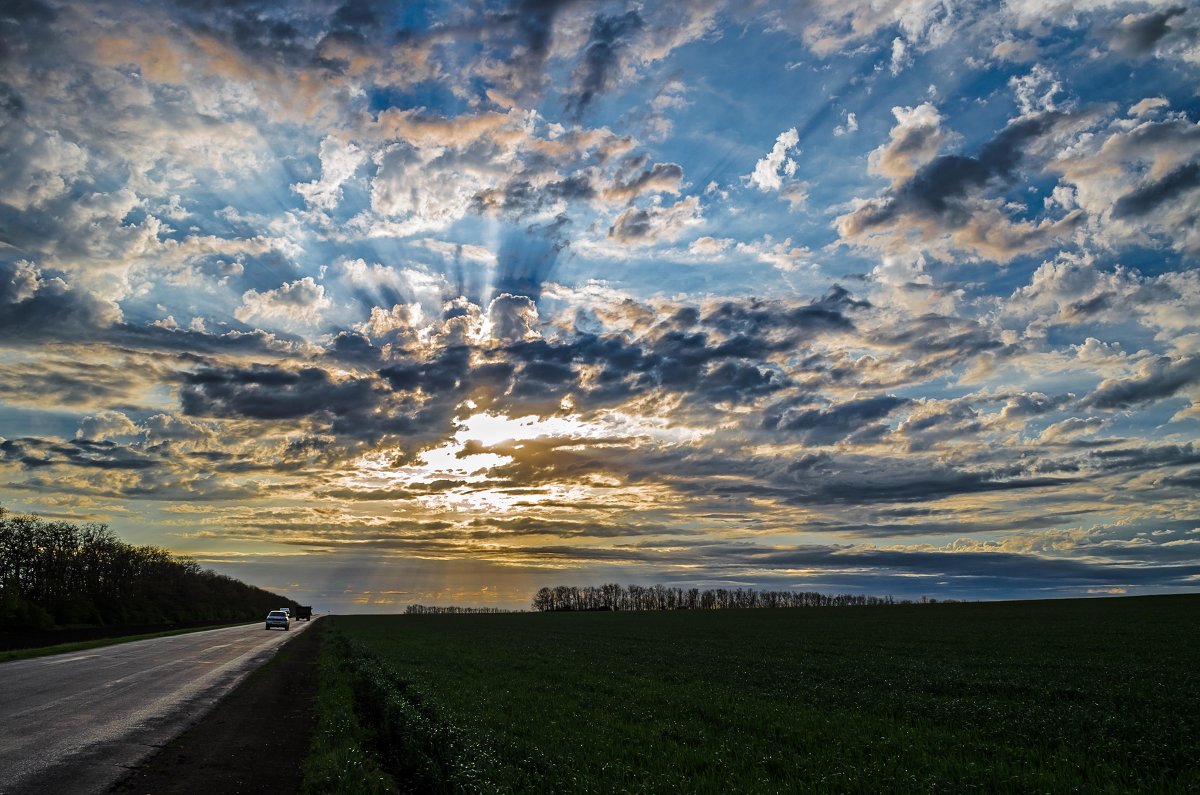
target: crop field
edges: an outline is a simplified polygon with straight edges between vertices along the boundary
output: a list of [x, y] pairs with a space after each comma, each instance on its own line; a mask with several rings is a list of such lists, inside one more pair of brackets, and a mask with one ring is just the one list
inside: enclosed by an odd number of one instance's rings
[[661, 612], [470, 615], [346, 616], [329, 619], [323, 657], [321, 716], [307, 783], [312, 791], [764, 792], [818, 791], [1059, 792], [1200, 792], [1200, 595], [1119, 599], [865, 607]]

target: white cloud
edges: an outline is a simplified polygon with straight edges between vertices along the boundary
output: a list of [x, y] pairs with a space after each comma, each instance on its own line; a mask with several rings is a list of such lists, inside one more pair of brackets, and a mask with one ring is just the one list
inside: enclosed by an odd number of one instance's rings
[[342, 199], [342, 184], [352, 176], [365, 159], [365, 154], [354, 144], [331, 135], [325, 137], [320, 144], [320, 159], [322, 167], [320, 178], [311, 182], [292, 184], [292, 189], [304, 198], [310, 206], [329, 211], [335, 209]]
[[1155, 113], [1160, 110], [1165, 110], [1170, 104], [1168, 99], [1161, 97], [1150, 97], [1140, 100], [1128, 109], [1128, 115], [1136, 117], [1144, 117]]
[[19, 156], [0, 157], [0, 202], [22, 211], [39, 206], [66, 193], [70, 186], [84, 174], [89, 159], [85, 150], [76, 143], [66, 140], [54, 129], [41, 134], [17, 122], [0, 125], [0, 151], [19, 152]]
[[622, 243], [640, 246], [675, 240], [687, 230], [703, 223], [703, 217], [698, 197], [692, 196], [680, 200], [674, 204], [665, 206], [657, 202], [646, 208], [628, 208], [615, 219], [609, 230], [609, 237]]
[[784, 179], [793, 177], [797, 167], [796, 161], [790, 156], [798, 153], [799, 136], [796, 128], [793, 127], [779, 134], [771, 151], [757, 162], [752, 173], [745, 178], [762, 192], [780, 191], [783, 186]]
[[242, 305], [233, 312], [238, 320], [247, 323], [258, 321], [274, 322], [286, 327], [306, 327], [320, 323], [324, 314], [332, 305], [332, 300], [326, 296], [324, 286], [316, 283], [310, 275], [301, 279], [261, 293], [253, 289], [247, 290], [242, 296]]
[[1037, 63], [1027, 75], [1011, 77], [1008, 84], [1012, 88], [1021, 114], [1028, 115], [1041, 112], [1058, 110], [1061, 105], [1056, 99], [1057, 95], [1063, 92], [1062, 83], [1052, 71]]
[[942, 128], [943, 117], [932, 103], [927, 102], [915, 107], [893, 106], [892, 113], [898, 123], [889, 132], [889, 141], [871, 152], [868, 158], [868, 170], [872, 173], [896, 179], [907, 178], [935, 157], [941, 149], [953, 136]]
[[892, 43], [890, 63], [890, 71], [892, 75], [897, 75], [912, 64], [912, 56], [907, 45], [901, 37], [895, 37]]
[[516, 342], [540, 337], [538, 330], [539, 320], [537, 307], [532, 300], [525, 296], [515, 296], [505, 292], [492, 300], [487, 309], [487, 318], [484, 328], [484, 333], [494, 339], [504, 342]]
[[143, 432], [129, 417], [120, 411], [110, 410], [102, 410], [93, 415], [86, 416], [81, 421], [76, 433], [77, 439], [100, 440], [138, 436]]

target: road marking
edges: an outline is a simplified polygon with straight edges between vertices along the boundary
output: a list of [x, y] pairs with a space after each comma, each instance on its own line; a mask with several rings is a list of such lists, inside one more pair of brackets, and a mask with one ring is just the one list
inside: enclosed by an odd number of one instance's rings
[[54, 665], [88, 659], [97, 657], [100, 655], [93, 654], [89, 655], [85, 655], [62, 659], [47, 660], [42, 663], [46, 665]]
[[202, 654], [215, 649], [225, 648], [233, 644], [226, 643], [228, 644], [222, 644], [211, 646], [201, 650], [202, 651], [198, 652]]

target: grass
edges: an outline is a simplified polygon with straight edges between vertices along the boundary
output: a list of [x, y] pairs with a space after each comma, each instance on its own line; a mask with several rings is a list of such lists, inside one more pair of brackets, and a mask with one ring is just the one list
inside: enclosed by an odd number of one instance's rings
[[119, 636], [23, 649], [0, 651], [0, 663], [91, 649], [141, 640], [179, 635], [235, 626], [245, 626], [256, 622], [241, 622], [236, 624], [217, 624], [206, 626], [178, 629], [137, 635]]
[[[305, 795], [371, 795], [394, 792], [398, 789], [393, 779], [381, 769], [375, 757], [365, 747], [374, 737], [363, 726], [356, 712], [353, 685], [354, 661], [344, 636], [321, 637], [319, 657], [319, 685], [316, 702], [317, 724], [309, 751], [304, 758], [305, 770], [301, 793]], [[331, 623], [328, 618], [319, 624], [316, 631], [327, 634]]]
[[1200, 596], [910, 606], [701, 612], [334, 617], [323, 663], [321, 715], [338, 713], [362, 763], [382, 772], [371, 791], [556, 792], [854, 792], [858, 791], [1053, 792], [1200, 792], [1200, 676]]

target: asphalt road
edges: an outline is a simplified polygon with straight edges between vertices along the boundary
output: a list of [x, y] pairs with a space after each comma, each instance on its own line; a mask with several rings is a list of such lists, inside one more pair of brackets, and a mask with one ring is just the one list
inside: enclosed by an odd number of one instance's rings
[[249, 673], [270, 658], [280, 645], [306, 629], [310, 622], [293, 622], [291, 632], [265, 630], [263, 623], [139, 641], [83, 651], [0, 664], [0, 795], [22, 795], [26, 793], [93, 793], [106, 791], [124, 772], [193, 723]]

